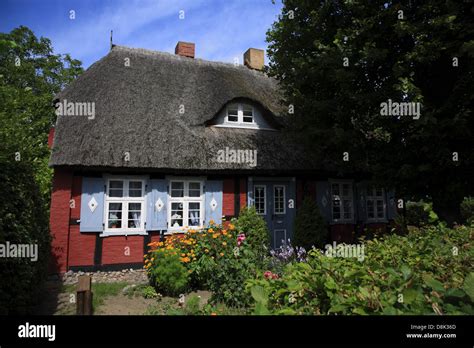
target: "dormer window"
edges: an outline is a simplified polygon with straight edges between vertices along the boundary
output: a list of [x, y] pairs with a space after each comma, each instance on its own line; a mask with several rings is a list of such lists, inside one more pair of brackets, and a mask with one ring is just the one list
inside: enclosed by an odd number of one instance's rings
[[[213, 119], [207, 123], [211, 126], [216, 127], [237, 128], [242, 129], [265, 130], [269, 130], [273, 131], [276, 130], [272, 124], [263, 116], [263, 108], [254, 103], [243, 100], [233, 100], [225, 105]], [[269, 113], [268, 117], [272, 117]]]
[[254, 124], [254, 108], [251, 106], [246, 104], [242, 104], [232, 104], [227, 107], [226, 123], [235, 124]]

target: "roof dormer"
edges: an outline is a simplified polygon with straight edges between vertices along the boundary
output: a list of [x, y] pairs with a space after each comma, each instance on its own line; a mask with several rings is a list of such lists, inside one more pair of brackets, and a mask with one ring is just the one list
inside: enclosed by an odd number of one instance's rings
[[270, 130], [275, 130], [277, 129], [268, 118], [268, 114], [265, 118], [265, 112], [269, 113], [256, 103], [245, 100], [233, 100], [225, 105], [213, 119], [209, 124], [216, 127], [242, 128], [245, 129]]

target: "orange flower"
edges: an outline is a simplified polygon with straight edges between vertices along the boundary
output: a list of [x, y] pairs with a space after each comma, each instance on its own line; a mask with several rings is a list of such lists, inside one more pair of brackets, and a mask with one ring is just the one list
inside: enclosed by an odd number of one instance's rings
[[208, 233], [212, 233], [215, 231], [211, 228], [209, 228]]
[[214, 225], [215, 223], [215, 222], [212, 218], [209, 222], [210, 225]]
[[212, 311], [211, 316], [216, 316], [218, 314], [214, 312], [213, 313]]
[[228, 244], [225, 242], [223, 242], [222, 245], [225, 246]]
[[224, 256], [224, 253], [222, 252], [221, 251], [220, 256]]
[[232, 224], [228, 224], [230, 225], [228, 226], [230, 230], [234, 230], [235, 228], [236, 227]]

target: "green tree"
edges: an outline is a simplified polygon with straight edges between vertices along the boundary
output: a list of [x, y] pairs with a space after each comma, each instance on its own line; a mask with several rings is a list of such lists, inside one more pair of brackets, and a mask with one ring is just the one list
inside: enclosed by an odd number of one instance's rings
[[79, 61], [71, 59], [70, 55], [54, 55], [50, 40], [43, 38], [37, 39], [31, 30], [23, 26], [13, 30], [9, 33], [0, 33], [0, 216], [0, 244], [32, 244], [38, 247], [37, 261], [26, 258], [7, 258], [0, 262], [0, 314], [26, 313], [30, 311], [46, 275], [50, 250], [50, 238], [48, 224], [49, 202], [52, 170], [47, 167], [50, 153], [47, 142], [50, 127], [55, 121], [53, 102], [54, 95], [82, 72]]
[[48, 206], [51, 180], [51, 171], [48, 167], [49, 153], [47, 141], [50, 127], [54, 124], [56, 117], [54, 112], [53, 101], [54, 96], [82, 72], [81, 62], [73, 59], [68, 55], [54, 55], [50, 39], [42, 37], [38, 39], [31, 30], [24, 26], [20, 26], [9, 33], [0, 33], [0, 156], [4, 161], [26, 162], [32, 167], [37, 182], [44, 197], [44, 201]]
[[[459, 213], [459, 202], [473, 191], [473, 141], [474, 119], [471, 112], [473, 101], [473, 85], [474, 27], [472, 19], [472, 4], [460, 1], [443, 0], [415, 1], [341, 1], [283, 0], [282, 13], [267, 34], [269, 62], [269, 74], [277, 78], [284, 90], [286, 103], [294, 105], [294, 133], [306, 143], [314, 161], [326, 169], [351, 173], [370, 173], [378, 183], [396, 187], [399, 195], [423, 198], [428, 195], [432, 198], [435, 210], [444, 218], [452, 221]], [[381, 116], [381, 103], [390, 99], [395, 102], [421, 102], [421, 118]], [[349, 161], [343, 161], [343, 152], [349, 153]]]

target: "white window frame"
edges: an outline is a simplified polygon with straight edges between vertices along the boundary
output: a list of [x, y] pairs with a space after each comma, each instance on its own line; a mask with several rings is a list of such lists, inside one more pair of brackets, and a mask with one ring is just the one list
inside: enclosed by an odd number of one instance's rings
[[[231, 103], [226, 107], [226, 111], [224, 123], [228, 125], [242, 126], [243, 125], [252, 126], [256, 126], [255, 117], [255, 109], [252, 105], [243, 103]], [[244, 116], [243, 114], [244, 106], [252, 109], [252, 122], [244, 122]], [[238, 111], [237, 115], [238, 119], [237, 121], [229, 121], [228, 117], [229, 115], [229, 109], [231, 108], [235, 108], [236, 106]]]
[[262, 213], [257, 212], [258, 215], [266, 215], [267, 202], [266, 189], [266, 185], [254, 185], [253, 190], [254, 200], [254, 204], [255, 208], [257, 208], [256, 205], [256, 188], [263, 188], [263, 194], [264, 202], [263, 200], [264, 206], [264, 212]]
[[[174, 233], [186, 231], [188, 229], [198, 229], [203, 228], [204, 224], [205, 215], [204, 203], [205, 205], [204, 178], [183, 178], [173, 177], [168, 180], [169, 185], [168, 190], [168, 210], [167, 214], [168, 232], [170, 233]], [[183, 226], [175, 227], [171, 226], [171, 209], [172, 203], [183, 203]], [[200, 203], [200, 219], [199, 226], [190, 226], [186, 224], [189, 222], [189, 203]], [[174, 182], [183, 182], [183, 197], [172, 197], [171, 195], [172, 183]], [[189, 197], [189, 183], [200, 182], [200, 197]]]
[[[383, 188], [377, 188], [382, 190], [381, 195], [382, 196], [379, 196], [375, 195], [377, 187], [373, 186], [369, 186], [367, 189], [366, 199], [366, 203], [367, 221], [371, 222], [375, 222], [386, 221], [386, 208], [385, 189]], [[378, 217], [377, 214], [377, 201], [380, 201], [380, 199], [383, 203], [383, 217]], [[373, 218], [369, 218], [369, 212], [368, 201], [370, 200], [374, 202], [373, 209], [374, 216]], [[369, 192], [370, 188], [372, 192]]]
[[[99, 236], [142, 235], [147, 235], [145, 226], [146, 220], [146, 186], [148, 177], [140, 176], [113, 176], [109, 175], [104, 177], [106, 184], [106, 189], [104, 195], [104, 214], [103, 218], [104, 226], [103, 233]], [[109, 218], [109, 203], [122, 203], [122, 211], [121, 228], [108, 228]], [[141, 203], [141, 216], [140, 227], [136, 228], [130, 228], [126, 227], [128, 224], [128, 203]], [[109, 197], [110, 185], [110, 181], [123, 181], [123, 197]], [[142, 183], [142, 197], [128, 197], [129, 185], [129, 181], [138, 181]]]
[[[278, 184], [280, 185], [273, 185], [273, 214], [278, 215], [285, 215], [286, 213], [286, 186], [284, 185]], [[278, 188], [276, 187], [281, 187], [283, 190], [283, 212], [276, 212], [276, 204], [275, 188]]]
[[[331, 217], [333, 222], [352, 223], [354, 222], [354, 186], [352, 181], [345, 181], [335, 180], [335, 181], [329, 181], [330, 187], [331, 213]], [[340, 206], [340, 218], [336, 219], [334, 217], [334, 208], [333, 204], [334, 198], [333, 189], [333, 185], [339, 185], [339, 198], [341, 203]], [[351, 211], [350, 209], [351, 217], [349, 218], [344, 218], [344, 213], [345, 213], [343, 201], [348, 199], [351, 201]], [[349, 196], [342, 196], [343, 188], [343, 184], [349, 185]]]

